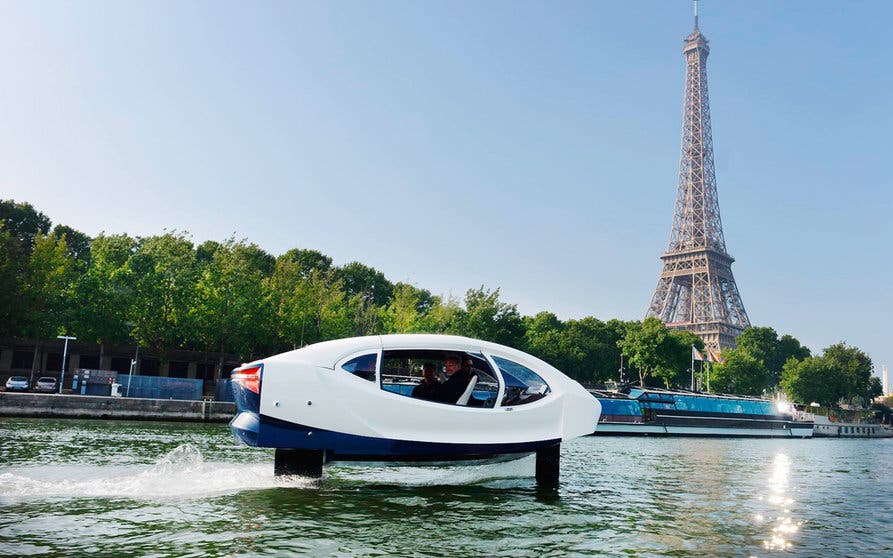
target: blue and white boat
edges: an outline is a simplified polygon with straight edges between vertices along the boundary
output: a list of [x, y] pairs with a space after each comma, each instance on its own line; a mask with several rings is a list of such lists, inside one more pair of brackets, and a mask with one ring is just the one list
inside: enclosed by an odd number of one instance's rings
[[[343, 462], [403, 464], [427, 464], [507, 460], [537, 454], [537, 480], [548, 483], [557, 481], [560, 442], [590, 434], [598, 419], [600, 404], [579, 384], [540, 359], [505, 346], [464, 337], [441, 335], [383, 335], [328, 341], [246, 364], [231, 373], [238, 413], [229, 425], [237, 438], [249, 446], [275, 448], [275, 473], [320, 477], [324, 463]], [[412, 396], [425, 368], [453, 374], [462, 383], [446, 381], [435, 386], [449, 396], [432, 399]], [[465, 365], [461, 374], [448, 366], [448, 361]]]
[[813, 421], [800, 419], [792, 405], [754, 397], [666, 390], [654, 388], [645, 389], [632, 387], [618, 392], [590, 390], [603, 407], [594, 435], [700, 436], [709, 437], [763, 437], [808, 438], [813, 436]]

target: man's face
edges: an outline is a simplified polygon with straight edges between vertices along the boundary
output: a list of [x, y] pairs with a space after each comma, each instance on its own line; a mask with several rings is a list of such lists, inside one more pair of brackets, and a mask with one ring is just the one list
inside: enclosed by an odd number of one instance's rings
[[435, 369], [433, 365], [431, 366], [427, 366], [423, 367], [423, 378], [429, 381], [433, 380], [435, 377]]
[[447, 376], [451, 376], [459, 370], [460, 364], [459, 359], [455, 358], [447, 358], [445, 361], [445, 369]]

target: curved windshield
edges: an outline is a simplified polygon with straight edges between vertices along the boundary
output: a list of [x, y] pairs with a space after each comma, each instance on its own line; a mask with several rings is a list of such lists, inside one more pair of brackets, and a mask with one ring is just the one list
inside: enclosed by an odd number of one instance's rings
[[550, 388], [543, 378], [529, 368], [520, 364], [501, 357], [492, 356], [493, 361], [497, 364], [505, 382], [505, 392], [501, 406], [512, 406], [530, 403], [544, 397], [550, 392]]

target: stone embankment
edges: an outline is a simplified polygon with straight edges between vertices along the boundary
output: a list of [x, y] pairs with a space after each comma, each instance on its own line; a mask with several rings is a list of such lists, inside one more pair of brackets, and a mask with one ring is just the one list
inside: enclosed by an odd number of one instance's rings
[[227, 422], [232, 419], [236, 411], [235, 403], [206, 400], [173, 400], [94, 396], [0, 392], [0, 416], [59, 418], [145, 420], [207, 422]]

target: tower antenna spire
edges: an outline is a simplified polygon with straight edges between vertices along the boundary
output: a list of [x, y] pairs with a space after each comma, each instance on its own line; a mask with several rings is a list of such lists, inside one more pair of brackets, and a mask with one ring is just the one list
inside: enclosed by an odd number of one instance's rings
[[698, 29], [698, 0], [694, 0], [694, 28], [696, 32]]

